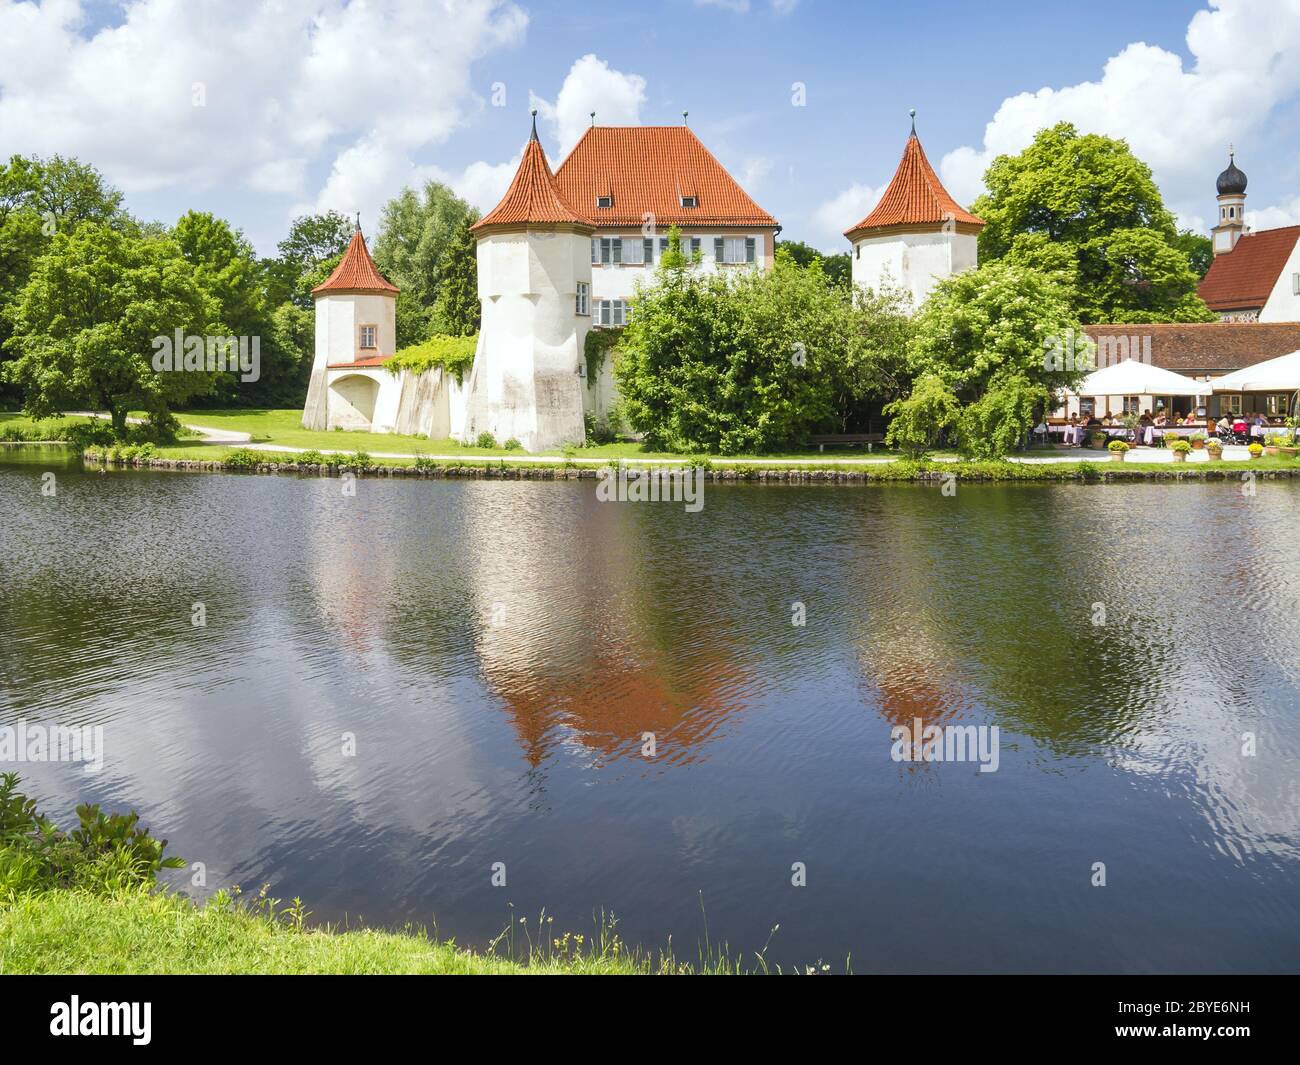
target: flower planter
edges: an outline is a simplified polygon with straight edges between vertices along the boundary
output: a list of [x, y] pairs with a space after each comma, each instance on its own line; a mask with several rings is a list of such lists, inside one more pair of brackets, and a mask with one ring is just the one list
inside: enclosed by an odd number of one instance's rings
[[1175, 451], [1172, 453], [1174, 462], [1185, 462], [1187, 457], [1187, 452], [1183, 451]]
[[1194, 440], [1191, 442], [1193, 450], [1202, 450], [1205, 445], [1204, 441]]
[[1126, 452], [1122, 451], [1112, 451], [1110, 453], [1113, 461], [1123, 462], [1125, 459]]
[[1222, 461], [1222, 449], [1210, 449], [1208, 452], [1208, 460], [1212, 462], [1217, 461]]

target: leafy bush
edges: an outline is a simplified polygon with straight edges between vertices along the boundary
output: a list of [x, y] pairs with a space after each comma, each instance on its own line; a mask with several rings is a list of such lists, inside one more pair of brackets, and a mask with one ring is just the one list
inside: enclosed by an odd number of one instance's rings
[[247, 448], [238, 448], [230, 451], [226, 456], [224, 462], [227, 467], [237, 469], [247, 469], [254, 468], [266, 460], [257, 452]]
[[1108, 450], [1113, 453], [1122, 453], [1127, 452], [1130, 448], [1128, 444], [1121, 440], [1112, 440], [1108, 445]]
[[138, 813], [104, 815], [97, 803], [77, 806], [78, 827], [65, 833], [37, 811], [35, 801], [16, 790], [20, 779], [16, 773], [0, 773], [0, 893], [15, 891], [36, 891], [71, 887], [105, 893], [126, 888], [153, 885], [163, 868], [184, 868], [184, 859], [164, 856], [167, 841], [154, 839], [139, 823]]
[[483, 449], [494, 449], [498, 446], [495, 437], [490, 431], [484, 431], [479, 434], [475, 442], [475, 447]]
[[593, 328], [588, 331], [584, 343], [584, 353], [586, 364], [586, 381], [588, 389], [594, 387], [602, 370], [608, 354], [617, 349], [622, 340], [624, 328]]
[[1176, 453], [1186, 454], [1192, 450], [1192, 445], [1190, 441], [1181, 437], [1172, 441], [1169, 446], [1170, 450]]
[[373, 460], [370, 455], [362, 450], [358, 450], [350, 456], [344, 457], [340, 464], [351, 468], [360, 469], [367, 469], [374, 465]]
[[437, 335], [400, 351], [383, 365], [390, 373], [397, 374], [404, 370], [420, 373], [436, 368], [441, 368], [456, 378], [457, 382], [463, 384], [464, 374], [472, 366], [477, 346], [477, 336], [457, 336]]
[[512, 437], [505, 442], [503, 446], [505, 450], [509, 451], [522, 450], [522, 443], [516, 438]]
[[326, 457], [318, 450], [313, 449], [305, 451], [298, 455], [297, 460], [300, 463], [306, 465], [322, 465], [326, 464]]

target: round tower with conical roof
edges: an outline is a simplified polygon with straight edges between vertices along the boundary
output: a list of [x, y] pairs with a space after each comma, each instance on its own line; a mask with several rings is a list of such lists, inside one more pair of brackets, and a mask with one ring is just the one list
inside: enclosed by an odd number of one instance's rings
[[1244, 221], [1244, 209], [1248, 177], [1235, 164], [1235, 151], [1230, 148], [1230, 159], [1228, 167], [1220, 173], [1216, 181], [1218, 208], [1218, 223], [1212, 231], [1213, 249], [1215, 256], [1231, 252], [1247, 230]]
[[482, 308], [482, 325], [466, 397], [463, 439], [470, 444], [483, 432], [491, 432], [499, 444], [515, 438], [530, 452], [584, 441], [585, 341], [591, 320], [591, 238], [595, 230], [593, 222], [561, 194], [537, 136], [535, 110], [532, 132], [515, 177], [500, 203], [471, 228], [477, 239], [478, 290]]
[[853, 245], [852, 276], [855, 285], [877, 289], [886, 284], [904, 288], [911, 298], [914, 307], [919, 307], [939, 280], [977, 266], [978, 235], [985, 222], [960, 206], [946, 190], [927, 159], [915, 129], [915, 110], [911, 112], [912, 128], [896, 173], [872, 212], [844, 233]]

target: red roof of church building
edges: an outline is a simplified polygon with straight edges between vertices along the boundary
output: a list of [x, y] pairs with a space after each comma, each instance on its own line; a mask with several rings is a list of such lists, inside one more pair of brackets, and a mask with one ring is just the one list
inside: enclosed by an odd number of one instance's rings
[[358, 227], [354, 233], [341, 261], [326, 280], [312, 290], [313, 297], [328, 293], [347, 293], [396, 295], [400, 290], [385, 278], [377, 269], [368, 251], [363, 235]]
[[1214, 312], [1263, 308], [1300, 237], [1300, 225], [1244, 234], [1231, 251], [1217, 256], [1198, 287], [1198, 294]]
[[[640, 228], [651, 215], [655, 226], [777, 228], [778, 222], [752, 199], [687, 126], [591, 126], [554, 174], [559, 191], [571, 206], [588, 216], [597, 227]], [[598, 206], [598, 197], [610, 197], [609, 207]], [[693, 199], [696, 206], [684, 206], [683, 199]]]
[[938, 225], [950, 220], [961, 225], [979, 227], [984, 225], [983, 220], [962, 208], [945, 189], [927, 159], [914, 129], [907, 141], [902, 157], [894, 176], [875, 208], [862, 220], [844, 233], [852, 241], [865, 230], [904, 227]]
[[534, 114], [534, 128], [513, 181], [499, 204], [471, 228], [475, 233], [489, 228], [529, 224], [565, 224], [591, 228], [592, 222], [567, 202], [558, 186], [537, 136]]

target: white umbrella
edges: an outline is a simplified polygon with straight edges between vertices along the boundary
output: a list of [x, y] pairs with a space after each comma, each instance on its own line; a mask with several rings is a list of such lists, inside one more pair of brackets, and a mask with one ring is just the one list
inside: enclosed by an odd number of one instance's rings
[[1210, 383], [1201, 382], [1140, 360], [1130, 359], [1095, 371], [1085, 378], [1074, 390], [1080, 396], [1161, 395], [1200, 396], [1210, 394], [1212, 387]]
[[1214, 392], [1292, 392], [1300, 389], [1300, 351], [1297, 351], [1250, 366], [1216, 379], [1212, 383]]

